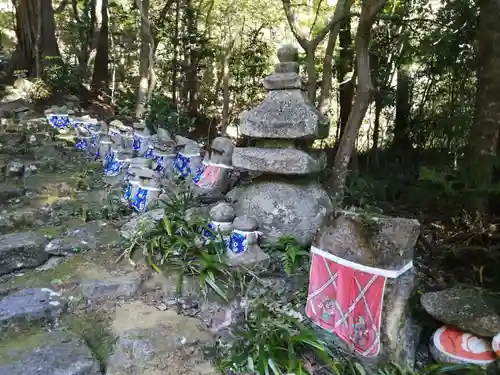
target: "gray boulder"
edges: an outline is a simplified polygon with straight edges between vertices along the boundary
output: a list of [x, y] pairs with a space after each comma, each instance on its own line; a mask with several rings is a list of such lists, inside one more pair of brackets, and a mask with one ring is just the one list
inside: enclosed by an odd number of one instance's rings
[[48, 241], [43, 234], [29, 231], [31, 232], [24, 232], [12, 233], [0, 236], [0, 275], [8, 274], [13, 271], [24, 268], [34, 268], [44, 263], [49, 258], [49, 254], [44, 251], [46, 245]]
[[307, 182], [302, 184], [277, 181], [260, 181], [247, 186], [236, 198], [235, 209], [237, 216], [247, 216], [258, 221], [259, 229], [267, 240], [274, 241], [285, 235], [292, 235], [302, 244], [306, 245], [311, 243], [317, 231], [323, 223], [326, 217], [333, 212], [333, 206], [329, 197], [322, 187], [316, 182]]
[[47, 288], [34, 288], [24, 290], [0, 300], [0, 328], [30, 322], [55, 321], [65, 310], [68, 302], [61, 298], [59, 294]]
[[102, 375], [99, 364], [93, 357], [91, 352], [82, 339], [70, 332], [54, 331], [55, 332], [40, 333], [27, 338], [17, 345], [9, 345], [2, 349], [5, 353], [1, 353], [0, 374], [17, 375]]
[[421, 302], [425, 310], [437, 320], [446, 324], [457, 327], [459, 330], [471, 333], [481, 337], [493, 337], [500, 332], [500, 298], [485, 290], [478, 288], [453, 288], [440, 291], [425, 293], [421, 298]]

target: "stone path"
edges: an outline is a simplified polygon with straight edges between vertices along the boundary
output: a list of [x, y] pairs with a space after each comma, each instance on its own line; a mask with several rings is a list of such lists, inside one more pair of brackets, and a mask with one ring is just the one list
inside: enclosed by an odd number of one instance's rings
[[117, 203], [121, 192], [108, 188], [103, 182], [99, 164], [90, 164], [64, 140], [56, 139], [44, 119], [27, 121], [40, 115], [27, 111], [20, 122], [7, 117], [0, 121], [0, 164], [3, 173], [0, 182], [0, 375], [47, 375], [58, 374], [71, 375], [184, 374], [188, 375], [217, 374], [203, 355], [203, 346], [213, 339], [198, 319], [178, 314], [163, 302], [175, 289], [175, 282], [152, 275], [148, 267], [139, 263], [135, 270], [127, 262], [115, 263], [122, 250], [119, 228], [130, 219], [131, 212]]

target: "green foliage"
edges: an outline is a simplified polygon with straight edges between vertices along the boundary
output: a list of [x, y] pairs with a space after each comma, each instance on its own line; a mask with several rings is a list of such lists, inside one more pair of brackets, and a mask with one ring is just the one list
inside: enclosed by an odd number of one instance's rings
[[339, 372], [332, 358], [332, 354], [325, 343], [318, 338], [314, 331], [299, 320], [282, 312], [270, 308], [264, 304], [260, 303], [253, 307], [243, 322], [232, 330], [231, 335], [233, 340], [225, 345], [221, 343], [217, 346], [216, 362], [218, 369], [225, 374], [247, 372], [258, 375], [274, 374], [275, 375], [292, 374], [313, 375], [311, 359], [314, 358], [322, 362], [330, 369], [339, 375]]
[[71, 93], [76, 91], [81, 81], [81, 75], [72, 67], [64, 62], [60, 57], [53, 56], [49, 56], [45, 58], [42, 78], [47, 85], [51, 90], [52, 93], [59, 92]]
[[177, 286], [177, 294], [182, 296], [182, 284], [184, 276], [198, 277], [200, 287], [203, 293], [207, 293], [209, 288], [216, 292], [223, 300], [228, 300], [228, 292], [234, 276], [226, 258], [226, 244], [219, 233], [215, 240], [207, 242], [202, 235], [201, 228], [210, 231], [205, 220], [188, 216], [187, 212], [192, 203], [192, 195], [187, 191], [181, 191], [166, 201], [165, 217], [157, 223], [154, 229], [145, 233], [141, 233], [134, 241], [132, 251], [138, 248], [143, 252], [152, 268], [158, 272], [178, 275]]
[[309, 259], [310, 254], [305, 247], [301, 246], [293, 236], [283, 236], [278, 239], [277, 243], [271, 245], [267, 245], [266, 249], [271, 252], [276, 251], [280, 253], [279, 257], [284, 270], [289, 275], [295, 274], [304, 263]]

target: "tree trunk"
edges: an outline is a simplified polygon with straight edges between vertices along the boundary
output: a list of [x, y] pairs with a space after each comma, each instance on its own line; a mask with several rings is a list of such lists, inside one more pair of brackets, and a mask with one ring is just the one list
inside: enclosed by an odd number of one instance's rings
[[[336, 17], [342, 21], [336, 23], [330, 31], [323, 61], [323, 72], [320, 96], [318, 99], [318, 108], [323, 114], [327, 114], [330, 106], [330, 99], [332, 86], [333, 64], [333, 56], [334, 54], [336, 41], [339, 35], [340, 30], [346, 18], [346, 14], [349, 12], [353, 2], [353, 0], [342, 0], [337, 3], [334, 18]], [[350, 22], [350, 18], [348, 16], [346, 20]]]
[[394, 132], [394, 138], [392, 146], [396, 153], [400, 153], [405, 151], [411, 146], [409, 136], [410, 106], [410, 78], [407, 70], [407, 66], [402, 65], [398, 68], [397, 75], [396, 109]]
[[469, 137], [465, 160], [465, 176], [471, 188], [477, 191], [470, 201], [469, 210], [484, 214], [488, 212], [488, 196], [487, 189], [491, 186], [494, 163], [500, 128], [500, 29], [497, 22], [500, 18], [500, 0], [479, 0], [479, 6], [480, 10], [478, 35], [478, 61], [476, 106], [475, 119]]
[[88, 60], [86, 65], [88, 74], [87, 77], [92, 77], [94, 69], [95, 62], [97, 55], [97, 51], [99, 46], [101, 30], [103, 25], [103, 12], [102, 14], [103, 2], [106, 0], [91, 0], [91, 16], [92, 34], [90, 51], [88, 55]]
[[54, 60], [45, 58], [52, 57], [60, 58], [60, 54], [55, 34], [55, 30], [54, 13], [51, 0], [19, 0], [16, 9], [16, 26], [17, 46], [9, 63], [6, 70], [7, 75], [12, 75], [15, 70], [27, 70], [28, 77], [36, 75], [44, 64], [51, 64]]
[[345, 131], [341, 138], [334, 163], [332, 183], [333, 191], [335, 195], [334, 199], [337, 205], [341, 203], [344, 194], [345, 184], [348, 172], [348, 167], [354, 148], [359, 129], [365, 116], [366, 112], [371, 101], [374, 89], [372, 84], [370, 63], [369, 48], [371, 30], [377, 14], [382, 9], [385, 4], [386, 0], [363, 0], [362, 5], [361, 13], [356, 36], [356, 60], [358, 76], [358, 81], [354, 103], [348, 119]]
[[178, 62], [179, 46], [179, 29], [180, 7], [180, 0], [175, 0], [175, 15], [174, 34], [172, 40], [173, 53], [172, 62], [172, 75], [171, 82], [172, 100], [175, 106], [177, 105], [178, 99], [177, 92], [178, 88], [177, 79], [179, 66]]
[[109, 91], [108, 90], [109, 80], [109, 36], [108, 4], [108, 0], [102, 0], [101, 17], [102, 21], [97, 48], [97, 51], [95, 59], [95, 67], [93, 71], [92, 82], [92, 91], [97, 94]]
[[344, 132], [351, 109], [354, 92], [354, 79], [349, 79], [349, 75], [353, 75], [353, 63], [354, 55], [352, 47], [351, 26], [351, 18], [347, 17], [341, 21], [339, 36], [339, 43], [340, 49], [339, 60], [337, 66], [337, 78], [339, 83], [339, 101], [340, 107], [338, 125], [338, 138], [336, 139], [337, 143], [341, 138]]
[[150, 31], [149, 16], [150, 0], [143, 0], [140, 8], [141, 16], [141, 42], [140, 55], [139, 74], [140, 78], [138, 87], [136, 104], [135, 109], [135, 116], [138, 118], [142, 118], [145, 112], [146, 108], [147, 94], [148, 96], [149, 88], [150, 44]]
[[[317, 85], [317, 73], [315, 63], [315, 53], [319, 44], [324, 40], [327, 35], [344, 16], [344, 12], [337, 10], [327, 24], [320, 28], [314, 38], [310, 39], [303, 33], [299, 29], [296, 24], [297, 17], [292, 9], [291, 2], [290, 0], [282, 0], [282, 2], [286, 18], [293, 33], [297, 41], [304, 50], [306, 54], [307, 73], [308, 77], [307, 90], [309, 99], [315, 104]], [[346, 2], [340, 1], [338, 6], [344, 7]]]

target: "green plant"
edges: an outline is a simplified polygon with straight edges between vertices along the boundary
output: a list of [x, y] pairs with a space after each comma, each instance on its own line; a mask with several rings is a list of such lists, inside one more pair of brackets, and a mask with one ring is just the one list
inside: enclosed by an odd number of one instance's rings
[[297, 319], [277, 310], [272, 309], [262, 303], [258, 303], [251, 311], [243, 322], [231, 330], [231, 341], [226, 343], [219, 342], [216, 347], [215, 362], [219, 370], [225, 374], [248, 372], [258, 375], [265, 375], [272, 374], [277, 375], [292, 374], [301, 375], [313, 375], [313, 361], [320, 361], [328, 368], [337, 374], [340, 374], [330, 352], [325, 343], [318, 339], [314, 331]]
[[224, 300], [228, 300], [228, 293], [234, 275], [226, 259], [226, 245], [221, 235], [217, 233], [215, 239], [208, 241], [203, 237], [202, 229], [213, 233], [207, 225], [206, 220], [189, 215], [189, 209], [192, 203], [192, 196], [189, 191], [181, 189], [178, 193], [171, 196], [165, 203], [165, 217], [156, 224], [153, 230], [139, 233], [138, 237], [133, 242], [130, 252], [140, 248], [153, 269], [160, 273], [176, 274], [178, 278], [176, 291], [178, 295], [182, 295], [183, 277], [189, 276], [198, 278], [201, 291], [206, 295], [210, 287]]
[[294, 237], [290, 236], [281, 236], [275, 244], [266, 246], [269, 251], [278, 251], [281, 264], [282, 264], [283, 268], [287, 274], [291, 275], [296, 273], [309, 257], [310, 253], [306, 249], [306, 248], [300, 245]]

